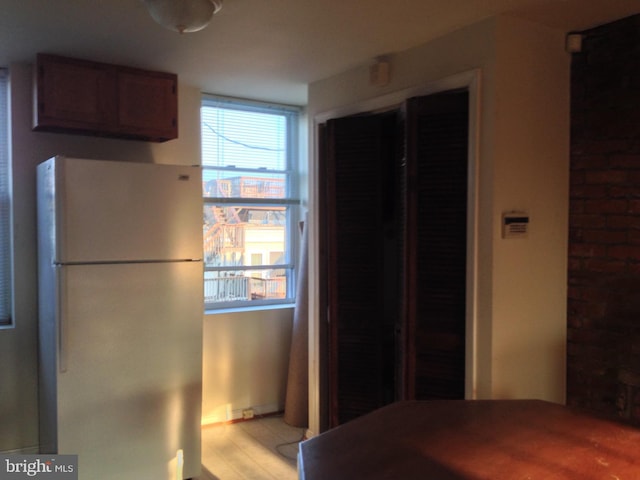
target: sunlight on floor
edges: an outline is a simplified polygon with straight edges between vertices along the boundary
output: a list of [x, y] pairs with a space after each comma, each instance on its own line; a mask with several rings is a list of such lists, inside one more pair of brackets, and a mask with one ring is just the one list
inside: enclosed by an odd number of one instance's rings
[[[298, 444], [304, 434], [304, 429], [288, 426], [279, 415], [255, 420], [230, 424], [221, 424], [203, 427], [202, 432], [202, 456], [203, 468], [212, 480], [297, 480], [297, 460]], [[207, 479], [207, 475], [203, 475], [203, 480]]]

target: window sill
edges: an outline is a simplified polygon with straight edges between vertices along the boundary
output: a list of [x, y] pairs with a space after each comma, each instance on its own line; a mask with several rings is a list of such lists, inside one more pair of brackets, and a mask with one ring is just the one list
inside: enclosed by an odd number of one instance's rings
[[15, 324], [11, 323], [0, 323], [0, 331], [5, 330], [10, 330], [15, 329]]
[[268, 310], [285, 309], [290, 309], [295, 307], [295, 303], [287, 303], [285, 304], [264, 305], [258, 306], [249, 306], [228, 308], [212, 309], [208, 309], [204, 312], [206, 316], [219, 314], [238, 313], [247, 312]]

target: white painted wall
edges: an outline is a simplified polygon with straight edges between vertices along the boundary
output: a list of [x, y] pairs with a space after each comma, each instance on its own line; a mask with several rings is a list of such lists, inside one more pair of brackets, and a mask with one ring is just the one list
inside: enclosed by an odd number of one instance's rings
[[[37, 376], [37, 288], [35, 170], [37, 164], [56, 154], [90, 158], [102, 158], [126, 161], [184, 164], [200, 164], [200, 89], [194, 86], [179, 84], [179, 138], [165, 143], [152, 143], [31, 131], [32, 93], [32, 70], [30, 65], [14, 64], [10, 66], [11, 133], [13, 172], [14, 254], [15, 269], [14, 282], [15, 328], [0, 330], [0, 451], [24, 451], [37, 454], [38, 436]], [[203, 382], [205, 413], [210, 414], [209, 405], [230, 404], [240, 409], [256, 405], [278, 405], [279, 410], [284, 403], [283, 384], [287, 369], [292, 316], [291, 309], [281, 309], [265, 314], [245, 314], [205, 315], [203, 321], [205, 361]], [[222, 375], [222, 366], [230, 367], [229, 376]]]
[[202, 424], [209, 424], [242, 418], [242, 410], [252, 408], [255, 414], [271, 413], [283, 410], [285, 398], [293, 316], [293, 308], [277, 308], [272, 309], [231, 313], [219, 313], [205, 316], [204, 331], [203, 403]]
[[[492, 319], [491, 396], [499, 398], [541, 398], [563, 403], [565, 398], [567, 249], [568, 241], [569, 134], [570, 122], [569, 101], [570, 89], [569, 66], [571, 57], [564, 50], [564, 33], [519, 20], [506, 18], [496, 24], [495, 127], [493, 167], [493, 209], [492, 274], [493, 278]], [[530, 214], [530, 234], [526, 240], [503, 240], [498, 233], [502, 211], [511, 209], [524, 209]]]
[[[475, 347], [476, 391], [467, 392], [469, 398], [539, 398], [563, 403], [565, 392], [565, 352], [566, 268], [569, 144], [569, 55], [564, 53], [564, 32], [511, 17], [497, 17], [465, 28], [422, 46], [391, 56], [391, 81], [383, 88], [369, 85], [368, 64], [309, 86], [310, 149], [315, 151], [313, 119], [326, 119], [327, 112], [357, 111], [359, 106], [403, 90], [424, 88], [460, 73], [478, 69], [481, 73], [479, 98], [477, 150], [477, 225], [475, 257], [477, 263], [476, 298], [474, 321], [476, 326]], [[317, 434], [319, 427], [319, 392], [317, 388], [319, 348], [314, 338], [318, 331], [318, 284], [312, 275], [310, 282], [311, 337], [310, 342], [310, 431]], [[500, 226], [502, 211], [521, 208], [531, 215], [531, 233], [527, 239], [502, 240]], [[310, 240], [310, 272], [318, 270], [317, 222], [312, 206], [322, 201], [314, 187], [317, 171], [314, 154], [310, 164], [311, 203]]]

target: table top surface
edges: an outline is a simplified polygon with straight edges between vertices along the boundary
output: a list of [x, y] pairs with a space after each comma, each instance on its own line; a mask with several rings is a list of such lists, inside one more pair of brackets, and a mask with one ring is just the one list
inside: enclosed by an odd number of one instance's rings
[[478, 480], [483, 479], [554, 480], [567, 479], [629, 480], [640, 479], [640, 429], [573, 411], [564, 406], [538, 400], [439, 400], [435, 401], [398, 402], [375, 411], [304, 442], [300, 446], [300, 477], [305, 480], [338, 480], [343, 479], [392, 480]]

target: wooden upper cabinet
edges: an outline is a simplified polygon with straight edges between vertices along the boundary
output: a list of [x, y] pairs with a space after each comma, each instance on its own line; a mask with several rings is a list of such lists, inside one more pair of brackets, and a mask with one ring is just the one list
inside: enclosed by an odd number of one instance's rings
[[176, 76], [152, 72], [141, 72], [137, 70], [120, 70], [117, 74], [118, 108], [118, 126], [131, 134], [151, 138], [157, 138], [166, 140], [177, 137], [177, 107]]
[[143, 70], [46, 54], [37, 54], [35, 98], [34, 130], [113, 137], [161, 142], [177, 138], [177, 75]]

